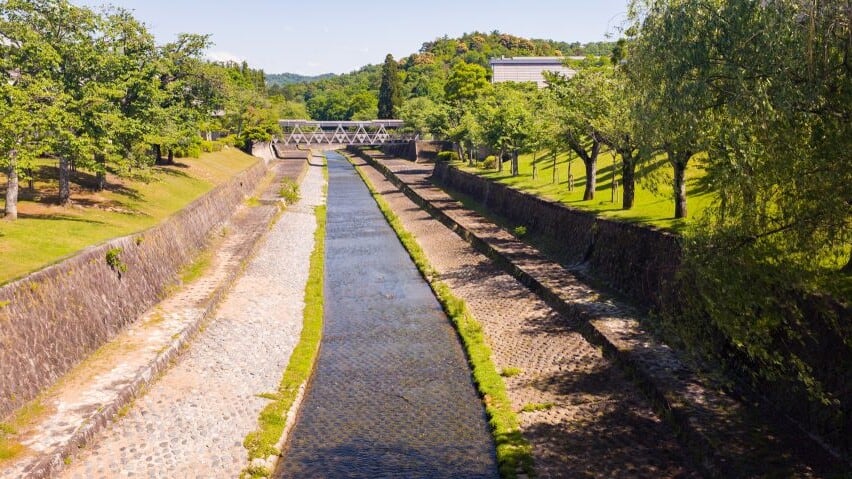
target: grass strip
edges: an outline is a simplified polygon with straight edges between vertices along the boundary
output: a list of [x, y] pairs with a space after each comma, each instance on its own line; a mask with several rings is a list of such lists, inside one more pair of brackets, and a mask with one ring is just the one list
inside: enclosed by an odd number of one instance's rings
[[480, 323], [475, 319], [462, 299], [454, 295], [446, 284], [437, 280], [437, 274], [412, 234], [405, 229], [401, 221], [388, 204], [375, 189], [359, 166], [354, 167], [364, 181], [381, 211], [423, 276], [430, 285], [446, 313], [455, 327], [461, 339], [473, 372], [473, 377], [484, 403], [495, 442], [498, 465], [502, 478], [514, 478], [520, 473], [534, 476], [531, 446], [522, 436], [517, 415], [513, 410], [502, 379], [491, 358], [491, 351], [486, 341]]
[[[317, 226], [314, 235], [315, 246], [310, 258], [309, 272], [305, 292], [305, 304], [302, 329], [299, 341], [292, 353], [278, 389], [275, 393], [261, 395], [272, 401], [260, 412], [258, 429], [248, 434], [243, 443], [249, 454], [249, 461], [258, 458], [266, 458], [280, 453], [276, 446], [284, 431], [287, 415], [298, 393], [299, 389], [309, 378], [313, 370], [322, 334], [323, 321], [324, 257], [326, 226], [326, 205], [315, 206]], [[243, 477], [267, 477], [273, 472], [262, 468], [255, 468], [250, 466], [243, 471]]]

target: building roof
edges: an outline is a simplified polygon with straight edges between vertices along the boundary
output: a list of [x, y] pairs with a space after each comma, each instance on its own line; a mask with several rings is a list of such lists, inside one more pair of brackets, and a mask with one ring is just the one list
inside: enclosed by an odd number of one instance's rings
[[568, 57], [503, 57], [490, 59], [490, 65], [529, 65], [552, 66], [562, 66], [566, 59], [581, 60], [586, 57], [570, 56]]

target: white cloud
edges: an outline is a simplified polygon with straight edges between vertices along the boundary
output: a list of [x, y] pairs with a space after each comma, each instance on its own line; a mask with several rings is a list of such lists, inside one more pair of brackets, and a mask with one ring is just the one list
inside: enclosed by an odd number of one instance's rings
[[226, 51], [211, 51], [206, 54], [207, 59], [218, 62], [234, 62], [239, 63], [245, 60], [244, 58]]

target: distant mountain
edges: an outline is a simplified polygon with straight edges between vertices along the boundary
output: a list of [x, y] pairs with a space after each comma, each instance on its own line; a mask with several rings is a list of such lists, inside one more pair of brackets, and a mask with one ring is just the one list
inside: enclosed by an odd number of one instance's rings
[[329, 73], [313, 76], [309, 76], [292, 73], [281, 73], [279, 74], [266, 74], [266, 82], [268, 86], [277, 85], [286, 85], [298, 83], [308, 83], [330, 78], [337, 76], [333, 73]]

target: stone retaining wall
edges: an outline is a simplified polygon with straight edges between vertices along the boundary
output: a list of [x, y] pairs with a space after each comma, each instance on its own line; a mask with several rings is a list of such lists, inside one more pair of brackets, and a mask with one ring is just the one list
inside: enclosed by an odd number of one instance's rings
[[747, 388], [772, 405], [774, 410], [795, 419], [806, 429], [820, 436], [843, 456], [852, 453], [852, 363], [852, 346], [848, 344], [850, 308], [835, 299], [798, 291], [791, 285], [782, 285], [772, 293], [795, 299], [795, 306], [789, 313], [785, 327], [765, 339], [786, 357], [793, 357], [807, 365], [822, 389], [839, 399], [837, 404], [823, 404], [807, 396], [798, 378], [764, 377], [760, 365], [730, 344], [730, 339], [710, 321], [700, 317], [683, 298], [676, 274], [681, 266], [682, 250], [676, 235], [655, 228], [609, 220], [513, 189], [507, 186], [455, 168], [446, 163], [437, 163], [432, 177], [439, 183], [469, 196], [489, 209], [532, 232], [540, 233], [558, 241], [558, 254], [573, 265], [572, 269], [629, 297], [634, 303], [661, 313], [680, 331], [691, 330], [695, 336], [678, 338], [683, 342], [700, 341], [695, 349], [709, 351], [748, 384]]
[[438, 152], [452, 149], [452, 143], [444, 141], [411, 140], [410, 142], [384, 145], [380, 149], [385, 153], [400, 158], [402, 158], [417, 162], [434, 162], [437, 158]]
[[681, 252], [677, 236], [662, 230], [599, 218], [590, 213], [566, 207], [556, 202], [526, 194], [509, 187], [451, 167], [445, 163], [438, 163], [434, 171], [434, 178], [444, 185], [470, 196], [492, 210], [532, 232], [559, 239], [559, 254], [566, 260], [588, 271], [591, 275], [645, 307], [656, 307], [660, 305], [673, 284], [675, 274], [680, 264]]
[[[162, 223], [142, 232], [90, 247], [67, 259], [0, 288], [0, 418], [4, 417], [48, 387], [83, 359], [116, 335], [121, 329], [163, 298], [168, 287], [176, 281], [179, 270], [191, 261], [216, 227], [228, 219], [240, 202], [254, 190], [266, 173], [266, 163], [260, 161], [224, 184], [217, 187]], [[109, 251], [117, 253], [118, 262], [111, 268], [106, 259]]]

